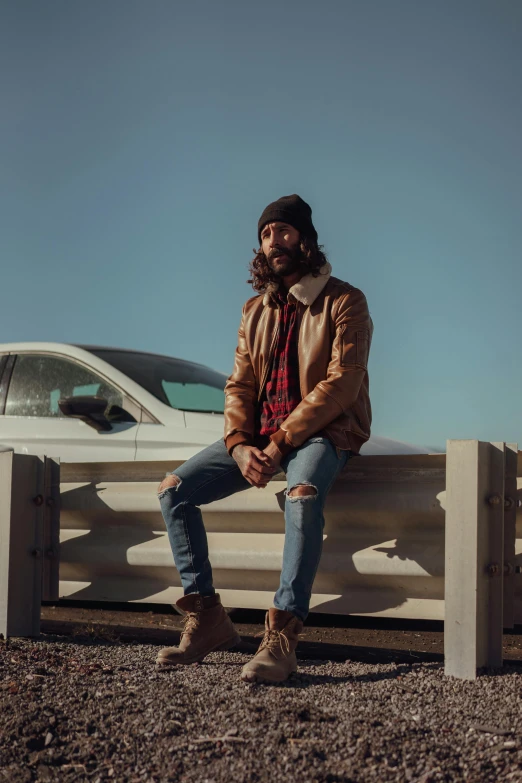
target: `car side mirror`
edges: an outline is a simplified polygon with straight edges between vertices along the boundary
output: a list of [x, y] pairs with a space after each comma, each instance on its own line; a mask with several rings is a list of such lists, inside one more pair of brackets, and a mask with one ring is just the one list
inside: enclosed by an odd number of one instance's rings
[[59, 399], [58, 405], [62, 413], [67, 417], [78, 418], [98, 431], [110, 431], [112, 427], [105, 414], [109, 402], [104, 398], [96, 396], [79, 396], [81, 395]]

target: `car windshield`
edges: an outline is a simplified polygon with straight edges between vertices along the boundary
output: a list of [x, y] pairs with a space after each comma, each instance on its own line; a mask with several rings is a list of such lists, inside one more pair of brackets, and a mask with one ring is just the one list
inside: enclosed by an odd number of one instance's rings
[[158, 399], [173, 408], [186, 411], [223, 414], [224, 409], [224, 388], [226, 380], [225, 375], [201, 365], [165, 356], [129, 351], [81, 346], [113, 366], [139, 384]]

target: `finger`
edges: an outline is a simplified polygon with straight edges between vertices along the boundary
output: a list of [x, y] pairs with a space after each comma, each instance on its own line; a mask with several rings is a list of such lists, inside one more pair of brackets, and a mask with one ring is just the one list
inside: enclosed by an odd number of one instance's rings
[[271, 474], [275, 472], [275, 468], [272, 464], [268, 464], [261, 462], [254, 458], [249, 462], [249, 469], [254, 470], [261, 473]]
[[266, 481], [266, 477], [261, 473], [261, 470], [258, 470], [256, 466], [255, 468], [252, 464], [248, 469], [245, 474], [248, 478], [256, 484], [259, 484], [260, 481]]
[[257, 471], [263, 474], [272, 476], [275, 473], [276, 469], [274, 466], [261, 466], [256, 468]]
[[269, 464], [271, 463], [271, 459], [265, 452], [260, 450], [256, 448], [253, 448], [251, 453], [261, 462], [265, 464]]
[[265, 474], [254, 469], [249, 471], [248, 476], [257, 486], [261, 484], [265, 486], [268, 483], [269, 479]]

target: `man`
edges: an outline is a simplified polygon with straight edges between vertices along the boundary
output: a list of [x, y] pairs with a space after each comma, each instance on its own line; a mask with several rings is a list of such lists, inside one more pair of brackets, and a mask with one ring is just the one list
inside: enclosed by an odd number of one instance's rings
[[255, 656], [243, 668], [241, 678], [248, 682], [283, 682], [297, 667], [295, 649], [308, 612], [312, 587], [321, 554], [324, 522], [323, 509], [328, 492], [342, 468], [369, 437], [371, 418], [367, 365], [373, 326], [363, 292], [331, 276], [331, 268], [319, 246], [310, 206], [295, 194], [272, 202], [263, 212], [258, 224], [259, 250], [250, 266], [252, 286], [259, 293], [244, 304], [233, 371], [225, 387], [225, 437], [194, 456], [163, 481], [158, 492], [174, 556], [185, 594], [176, 604], [187, 613], [180, 646], [161, 650], [156, 663], [161, 666], [199, 662], [211, 651], [231, 649], [240, 640], [214, 589], [205, 530], [199, 506], [252, 487], [264, 488], [276, 472], [285, 471], [289, 488], [285, 494], [285, 540], [280, 585], [265, 620], [265, 635]]

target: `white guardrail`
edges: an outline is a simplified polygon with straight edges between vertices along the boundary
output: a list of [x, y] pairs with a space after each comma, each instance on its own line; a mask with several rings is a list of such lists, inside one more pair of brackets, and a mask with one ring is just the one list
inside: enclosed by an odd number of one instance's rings
[[[321, 564], [314, 585], [311, 607], [313, 611], [443, 619], [445, 455], [414, 457], [366, 457], [353, 460], [332, 489], [325, 509], [326, 523]], [[173, 603], [183, 595], [155, 491], [166, 470], [174, 470], [180, 463], [100, 464], [62, 465], [61, 490], [61, 533], [60, 596], [77, 599]], [[226, 606], [265, 609], [270, 606], [279, 581], [284, 539], [283, 493], [287, 482], [274, 480], [264, 490], [252, 489], [203, 507], [215, 584]]]
[[[522, 488], [522, 460], [515, 447], [474, 441], [448, 441], [448, 474], [445, 455], [361, 456], [350, 461], [327, 498], [323, 553], [312, 596], [311, 610], [330, 613], [441, 620], [445, 618], [444, 579], [449, 580], [455, 601], [446, 602], [446, 616], [464, 612], [478, 626], [509, 627], [522, 620], [522, 586], [515, 590], [517, 568], [522, 567], [522, 514], [515, 543], [515, 514]], [[61, 464], [41, 458], [2, 452], [0, 462], [0, 633], [32, 634], [38, 624], [35, 610], [22, 622], [9, 607], [31, 602], [30, 579], [14, 589], [15, 572], [31, 570], [33, 584], [44, 578], [43, 598], [173, 604], [182, 593], [155, 491], [166, 471], [175, 469], [180, 462], [101, 463]], [[279, 582], [284, 538], [284, 480], [274, 480], [263, 490], [252, 489], [203, 507], [215, 584], [226, 606], [267, 609]], [[474, 668], [496, 660], [494, 650], [477, 643]], [[23, 485], [37, 502], [19, 499]], [[476, 602], [488, 608], [483, 618]], [[466, 637], [473, 630], [467, 622]]]

